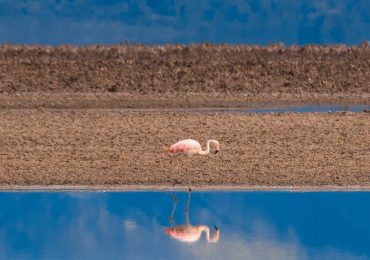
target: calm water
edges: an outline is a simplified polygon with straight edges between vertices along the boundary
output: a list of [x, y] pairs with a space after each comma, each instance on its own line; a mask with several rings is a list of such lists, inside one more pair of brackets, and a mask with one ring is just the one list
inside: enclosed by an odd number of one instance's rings
[[217, 226], [220, 230], [218, 242], [208, 242], [204, 233], [200, 239], [192, 243], [183, 242], [165, 233], [164, 229], [186, 223], [185, 209], [187, 200], [187, 193], [177, 193], [178, 203], [173, 215], [174, 223], [170, 223], [169, 218], [174, 206], [173, 193], [148, 192], [98, 193], [79, 192], [37, 193], [0, 193], [0, 259], [41, 259], [59, 258], [120, 259], [311, 259], [370, 259], [370, 192], [329, 192], [307, 193], [272, 192], [193, 192], [190, 199], [189, 222], [195, 227], [201, 225], [211, 227], [211, 239], [214, 233], [213, 225]]
[[128, 112], [132, 112], [136, 111], [145, 112], [176, 112], [199, 113], [265, 113], [269, 113], [273, 112], [278, 113], [290, 112], [297, 113], [311, 113], [346, 112], [364, 112], [364, 110], [370, 110], [370, 105], [356, 105], [334, 104], [319, 105], [315, 104], [295, 105], [282, 105], [270, 106], [261, 104], [261, 107], [257, 108], [190, 108], [172, 108], [144, 109], [113, 108], [109, 109], [103, 109], [105, 108], [97, 109], [93, 108], [69, 109], [48, 109], [48, 111], [91, 111], [100, 112], [105, 111]]
[[370, 106], [366, 105], [297, 105], [298, 106], [275, 107], [277, 108], [256, 109], [246, 110], [246, 112], [262, 113], [273, 112], [292, 112], [301, 113], [322, 112], [345, 112], [343, 111], [350, 112], [363, 112], [364, 109], [368, 110]]
[[189, 109], [184, 111], [191, 112], [200, 112], [207, 113], [211, 112], [228, 113], [277, 113], [293, 112], [294, 113], [317, 113], [340, 112], [362, 112], [365, 110], [370, 110], [370, 105], [345, 105], [341, 104], [337, 105], [324, 105], [308, 104], [306, 105], [300, 105], [278, 106], [268, 107], [264, 108], [238, 109]]

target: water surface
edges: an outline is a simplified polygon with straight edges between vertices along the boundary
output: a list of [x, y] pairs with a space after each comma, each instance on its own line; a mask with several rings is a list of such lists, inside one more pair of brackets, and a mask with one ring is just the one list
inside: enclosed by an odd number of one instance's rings
[[282, 112], [308, 113], [313, 113], [313, 112], [317, 113], [332, 112], [362, 112], [369, 109], [369, 106], [365, 105], [349, 105], [339, 104], [329, 105], [331, 104], [325, 105], [307, 104], [305, 105], [301, 105], [281, 106], [268, 108], [252, 109], [245, 110], [245, 112], [255, 113]]
[[218, 242], [208, 242], [204, 232], [200, 239], [191, 243], [186, 243], [172, 237], [164, 232], [165, 228], [175, 228], [186, 223], [185, 211], [188, 193], [177, 193], [178, 203], [173, 216], [173, 224], [168, 220], [174, 206], [173, 193], [147, 192], [54, 192], [2, 192], [0, 196], [0, 259], [17, 259], [83, 258], [96, 259], [111, 258], [130, 259], [311, 259], [370, 259], [370, 192], [314, 192], [302, 193], [280, 192], [192, 192], [189, 210], [189, 223], [194, 226], [209, 226], [212, 238], [214, 231], [213, 226], [217, 226], [220, 232]]

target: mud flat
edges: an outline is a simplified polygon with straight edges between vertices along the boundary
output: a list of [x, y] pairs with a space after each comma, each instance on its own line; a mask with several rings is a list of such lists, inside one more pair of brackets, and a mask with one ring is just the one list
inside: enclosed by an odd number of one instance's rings
[[178, 140], [191, 137], [200, 140], [203, 145], [208, 138], [218, 139], [221, 144], [221, 151], [219, 155], [200, 156], [192, 157], [188, 165], [191, 184], [196, 187], [229, 186], [311, 186], [315, 187], [336, 186], [370, 186], [370, 113], [320, 113], [298, 114], [294, 113], [252, 114], [225, 114], [215, 113], [203, 114], [148, 112], [106, 112], [20, 110], [20, 111], [0, 111], [0, 183], [2, 187], [17, 186], [72, 185], [93, 186], [152, 185], [174, 187], [187, 185], [187, 178], [185, 174], [186, 160], [183, 156], [168, 156], [163, 153], [165, 148]]

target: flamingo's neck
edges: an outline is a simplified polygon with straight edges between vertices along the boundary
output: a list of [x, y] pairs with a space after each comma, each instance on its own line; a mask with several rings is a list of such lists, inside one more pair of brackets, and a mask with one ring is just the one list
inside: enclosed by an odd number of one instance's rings
[[208, 226], [199, 226], [200, 232], [201, 232], [205, 231], [206, 235], [206, 238], [208, 242], [217, 242], [219, 238], [219, 230], [215, 230], [214, 234], [211, 238], [210, 235], [210, 231]]
[[210, 144], [212, 140], [208, 140], [206, 145], [206, 149], [204, 151], [200, 151], [199, 154], [204, 155], [209, 154], [210, 150]]

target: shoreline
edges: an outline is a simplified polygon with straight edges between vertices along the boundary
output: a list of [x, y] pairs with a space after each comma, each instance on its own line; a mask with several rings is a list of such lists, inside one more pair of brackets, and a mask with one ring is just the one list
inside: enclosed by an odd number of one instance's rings
[[[75, 185], [71, 186], [67, 185], [52, 185], [48, 186], [0, 186], [0, 192], [15, 192], [19, 191], [30, 192], [188, 192], [188, 186], [180, 186], [156, 185], [133, 185], [113, 186]], [[253, 192], [257, 191], [274, 192], [334, 192], [338, 191], [343, 192], [370, 192], [370, 185], [363, 186], [359, 185], [339, 186], [332, 185], [318, 186], [253, 186], [245, 185], [247, 186], [221, 185], [211, 185], [209, 186], [191, 186], [192, 191], [199, 192]]]

